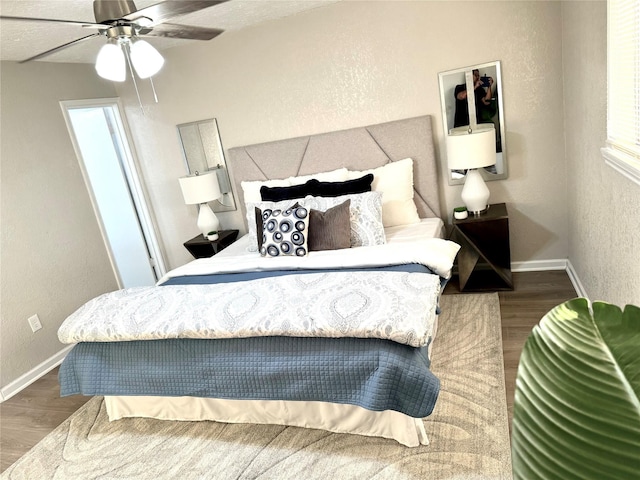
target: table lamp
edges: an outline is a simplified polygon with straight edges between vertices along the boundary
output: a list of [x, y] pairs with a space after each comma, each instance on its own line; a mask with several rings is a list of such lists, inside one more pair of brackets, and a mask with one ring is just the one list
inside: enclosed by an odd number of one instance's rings
[[207, 234], [212, 231], [218, 231], [220, 226], [219, 221], [207, 202], [215, 200], [221, 197], [221, 193], [216, 172], [212, 171], [200, 174], [198, 171], [195, 174], [179, 178], [179, 181], [184, 199], [186, 204], [199, 204], [199, 211], [197, 225], [203, 236], [207, 239]]
[[448, 168], [452, 170], [467, 170], [465, 183], [461, 195], [463, 202], [471, 214], [478, 215], [486, 211], [490, 194], [479, 169], [496, 164], [495, 135], [494, 125], [480, 124], [474, 130], [467, 126], [452, 129], [446, 139], [446, 143], [448, 162]]

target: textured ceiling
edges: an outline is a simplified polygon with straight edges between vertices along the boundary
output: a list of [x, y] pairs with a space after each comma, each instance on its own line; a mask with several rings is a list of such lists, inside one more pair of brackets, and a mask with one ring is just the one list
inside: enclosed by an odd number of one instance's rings
[[[191, 14], [172, 18], [169, 23], [217, 28], [227, 31], [236, 30], [267, 21], [292, 15], [335, 2], [340, 0], [232, 0]], [[80, 26], [40, 22], [18, 21], [3, 19], [0, 23], [0, 60], [21, 61], [57, 46], [91, 34], [96, 31], [84, 29]], [[0, 15], [46, 18], [80, 21], [94, 22], [93, 5], [92, 0], [0, 0]], [[105, 37], [100, 36], [84, 41], [38, 60], [51, 62], [94, 63], [99, 48], [105, 43]], [[152, 37], [145, 38], [160, 51], [200, 41]], [[156, 0], [135, 0], [136, 7], [140, 9], [160, 2]]]

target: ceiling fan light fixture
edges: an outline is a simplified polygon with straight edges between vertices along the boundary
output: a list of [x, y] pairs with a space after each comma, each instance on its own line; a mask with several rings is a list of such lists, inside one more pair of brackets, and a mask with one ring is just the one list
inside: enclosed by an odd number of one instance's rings
[[117, 43], [109, 42], [100, 49], [96, 60], [95, 69], [99, 76], [108, 80], [119, 82], [125, 81], [126, 77], [126, 70], [125, 57], [121, 48]]
[[138, 76], [142, 79], [148, 78], [156, 74], [162, 67], [164, 63], [164, 59], [160, 53], [151, 45], [146, 41], [138, 39], [132, 39], [130, 46], [131, 60]]

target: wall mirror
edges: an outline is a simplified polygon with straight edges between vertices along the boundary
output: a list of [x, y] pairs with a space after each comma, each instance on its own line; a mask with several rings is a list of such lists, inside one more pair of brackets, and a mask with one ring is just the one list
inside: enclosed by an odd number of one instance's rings
[[220, 212], [237, 210], [229, 177], [216, 119], [205, 120], [181, 124], [177, 126], [188, 174], [192, 175], [198, 172], [203, 172], [215, 169], [223, 197], [210, 203], [214, 212]]
[[[503, 108], [502, 99], [502, 86], [500, 65], [498, 61], [466, 67], [439, 73], [439, 80], [444, 134], [445, 138], [453, 128], [467, 126], [474, 123], [473, 114], [470, 121], [469, 111], [475, 111], [475, 123], [494, 123], [496, 136], [496, 166], [487, 167], [481, 172], [486, 181], [503, 179], [507, 178], [507, 163]], [[450, 185], [464, 183], [464, 171], [446, 169], [449, 173], [448, 177]], [[474, 87], [474, 96], [466, 95], [468, 84]]]

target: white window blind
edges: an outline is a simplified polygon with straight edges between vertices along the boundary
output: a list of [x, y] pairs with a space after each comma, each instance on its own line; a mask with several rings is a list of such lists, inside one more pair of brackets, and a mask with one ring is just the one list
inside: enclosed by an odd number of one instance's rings
[[601, 150], [608, 164], [626, 176], [640, 184], [640, 0], [608, 0], [608, 81], [607, 146]]

